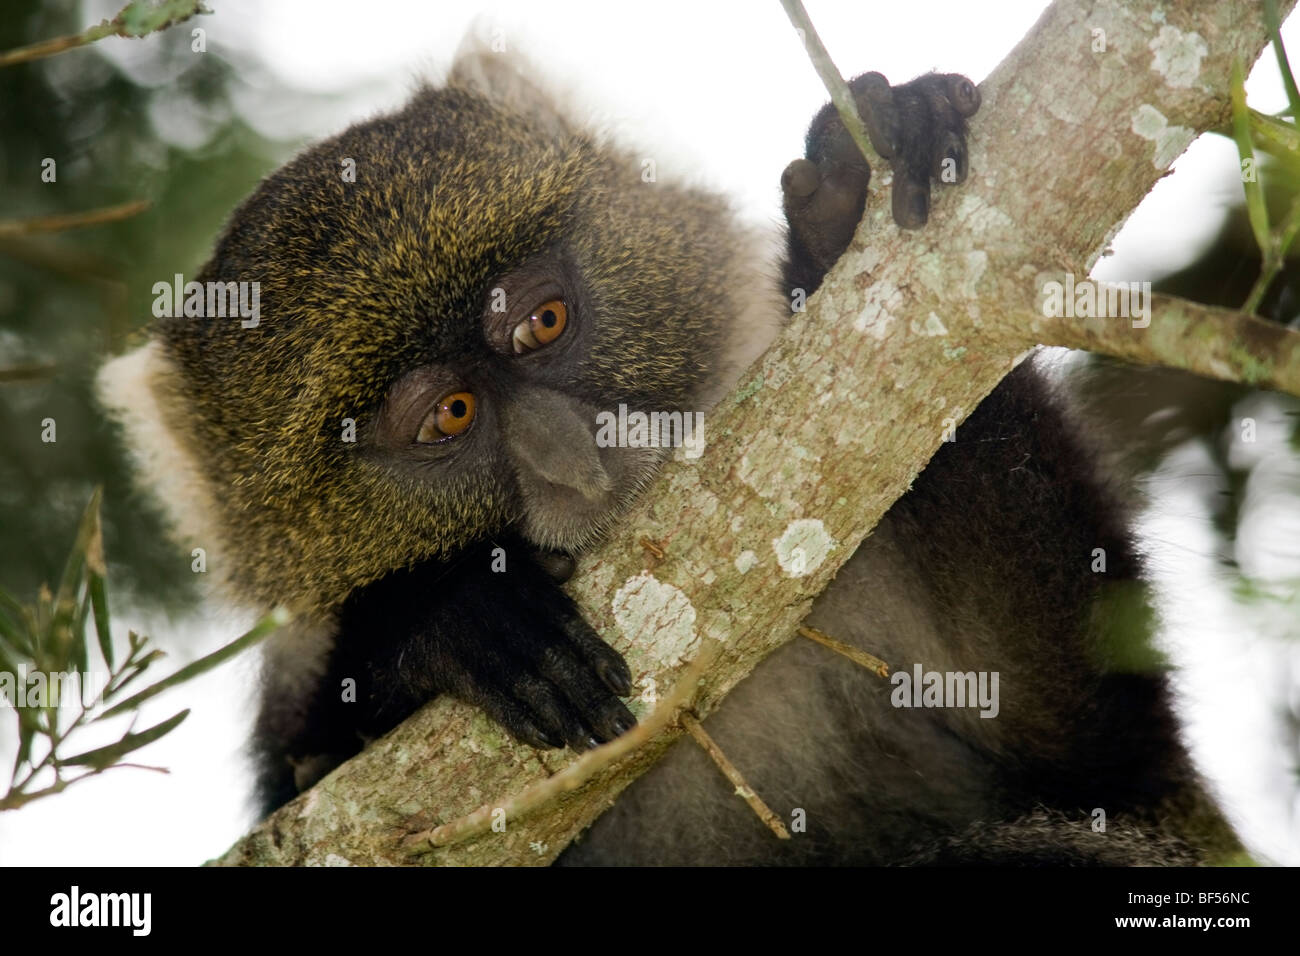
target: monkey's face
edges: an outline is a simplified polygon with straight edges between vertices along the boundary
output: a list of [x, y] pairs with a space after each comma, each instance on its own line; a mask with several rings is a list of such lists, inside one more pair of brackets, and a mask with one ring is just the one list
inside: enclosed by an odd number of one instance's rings
[[728, 270], [738, 241], [729, 211], [717, 197], [643, 180], [638, 158], [609, 150], [559, 116], [519, 112], [467, 87], [422, 91], [401, 113], [360, 124], [304, 153], [271, 177], [236, 211], [200, 281], [259, 282], [261, 316], [253, 329], [235, 320], [164, 319], [159, 329], [199, 420], [185, 423], [205, 464], [219, 483], [227, 533], [260, 565], [243, 583], [279, 601], [306, 590], [328, 603], [395, 567], [464, 547], [516, 523], [536, 544], [576, 550], [597, 536], [651, 477], [665, 450], [596, 446], [599, 413], [697, 411], [740, 294]]
[[597, 441], [597, 416], [620, 403], [655, 398], [680, 404], [682, 398], [651, 379], [640, 389], [620, 384], [613, 375], [593, 369], [602, 340], [601, 320], [571, 249], [561, 245], [497, 276], [464, 340], [432, 361], [408, 369], [391, 386], [375, 418], [372, 440], [386, 466], [448, 487], [465, 478], [472, 484], [484, 476], [499, 476], [526, 537], [546, 548], [576, 551], [607, 527], [652, 476], [664, 454], [657, 448], [602, 447]]

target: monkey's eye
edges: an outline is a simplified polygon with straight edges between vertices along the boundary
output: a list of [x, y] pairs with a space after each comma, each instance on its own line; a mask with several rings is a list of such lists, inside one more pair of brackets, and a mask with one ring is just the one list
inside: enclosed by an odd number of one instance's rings
[[567, 324], [567, 307], [562, 300], [556, 299], [542, 303], [528, 317], [517, 324], [512, 332], [512, 341], [514, 352], [518, 354], [537, 349], [552, 342], [562, 334]]
[[421, 424], [416, 440], [421, 443], [433, 443], [461, 434], [468, 429], [475, 416], [475, 400], [472, 393], [465, 391], [449, 393], [442, 398]]

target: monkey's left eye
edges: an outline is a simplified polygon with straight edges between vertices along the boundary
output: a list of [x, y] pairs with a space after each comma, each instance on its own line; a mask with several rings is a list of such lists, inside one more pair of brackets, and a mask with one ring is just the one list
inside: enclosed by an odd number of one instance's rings
[[416, 440], [421, 443], [435, 443], [460, 434], [467, 430], [474, 419], [475, 411], [475, 400], [473, 394], [465, 391], [448, 394], [440, 399], [437, 405], [426, 417], [422, 423]]
[[537, 349], [554, 341], [563, 333], [567, 323], [567, 307], [562, 300], [557, 299], [542, 303], [528, 317], [517, 324], [512, 332], [512, 342], [514, 353], [519, 354]]

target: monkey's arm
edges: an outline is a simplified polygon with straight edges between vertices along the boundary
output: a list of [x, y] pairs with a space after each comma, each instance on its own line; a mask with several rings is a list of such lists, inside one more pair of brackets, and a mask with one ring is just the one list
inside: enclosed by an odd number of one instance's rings
[[333, 652], [304, 718], [287, 727], [266, 725], [276, 712], [265, 707], [258, 736], [263, 742], [263, 803], [271, 810], [358, 751], [365, 740], [381, 736], [435, 696], [446, 693], [479, 707], [521, 741], [540, 748], [569, 746], [584, 751], [629, 730], [637, 721], [618, 698], [632, 693], [631, 673], [621, 655], [605, 644], [586, 623], [550, 569], [520, 540], [502, 537], [468, 549], [446, 562], [428, 562], [392, 573], [350, 595], [339, 613]]
[[571, 600], [522, 543], [504, 538], [469, 549], [447, 563], [429, 563], [395, 573], [351, 596], [341, 612], [337, 666], [353, 667], [360, 682], [361, 730], [369, 736], [387, 731], [436, 694], [448, 693], [481, 708], [521, 740], [537, 747], [569, 746], [586, 750], [633, 727], [636, 720], [616, 696], [631, 693], [631, 673], [620, 655], [604, 643], [585, 622]]
[[[928, 219], [931, 179], [952, 184], [963, 182], [967, 174], [966, 119], [977, 111], [981, 100], [975, 84], [960, 74], [928, 74], [893, 88], [879, 72], [858, 75], [849, 83], [875, 149], [890, 162], [893, 170], [892, 213], [898, 226], [919, 229]], [[871, 170], [831, 103], [816, 114], [806, 136], [806, 157], [791, 162], [782, 175], [783, 205], [789, 225], [784, 291], [800, 288], [810, 295], [850, 242], [863, 213]]]

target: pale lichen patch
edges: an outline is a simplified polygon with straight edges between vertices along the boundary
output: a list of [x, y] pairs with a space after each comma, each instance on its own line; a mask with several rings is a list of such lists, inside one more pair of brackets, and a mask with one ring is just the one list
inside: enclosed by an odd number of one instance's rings
[[1202, 37], [1196, 32], [1185, 33], [1172, 25], [1164, 25], [1147, 46], [1154, 53], [1150, 69], [1161, 75], [1168, 86], [1176, 88], [1190, 88], [1199, 77], [1201, 61], [1208, 53], [1208, 48]]
[[678, 588], [659, 580], [647, 571], [643, 571], [627, 579], [615, 594], [612, 603], [614, 617], [624, 637], [665, 667], [674, 666], [693, 650], [699, 639], [695, 629], [696, 611], [686, 594]]
[[1161, 112], [1149, 104], [1143, 104], [1134, 111], [1131, 120], [1131, 129], [1137, 135], [1154, 143], [1155, 149], [1152, 161], [1154, 167], [1162, 171], [1168, 168], [1176, 157], [1182, 153], [1195, 137], [1195, 131], [1187, 127], [1168, 124], [1167, 120]]
[[791, 521], [781, 536], [773, 540], [772, 545], [780, 566], [787, 575], [793, 577], [802, 577], [817, 569], [836, 545], [835, 539], [826, 531], [823, 521], [815, 518], [802, 518]]
[[1001, 209], [992, 205], [975, 193], [965, 191], [958, 206], [957, 215], [966, 225], [967, 230], [977, 236], [1004, 231], [1013, 227], [1015, 223], [1010, 216]]
[[948, 330], [936, 312], [930, 311], [923, 323], [913, 320], [910, 324], [911, 334], [929, 337], [938, 336], [944, 336], [948, 334]]
[[861, 311], [854, 322], [854, 329], [859, 332], [865, 332], [878, 340], [884, 339], [894, 319], [893, 311], [901, 305], [903, 300], [901, 292], [896, 285], [887, 279], [882, 279], [872, 285]]

